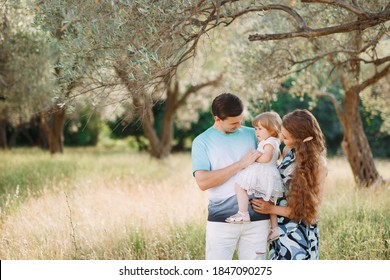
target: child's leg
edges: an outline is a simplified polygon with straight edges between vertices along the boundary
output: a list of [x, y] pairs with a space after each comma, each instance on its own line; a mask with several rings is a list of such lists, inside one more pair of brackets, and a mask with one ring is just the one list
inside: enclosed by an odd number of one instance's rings
[[248, 210], [248, 205], [249, 199], [246, 191], [237, 184], [235, 186], [236, 194], [238, 205], [239, 210], [238, 213], [227, 218], [227, 219], [224, 220], [229, 223], [248, 223], [250, 222], [250, 218]]
[[238, 205], [239, 211], [242, 212], [248, 212], [248, 206], [249, 200], [248, 195], [246, 190], [242, 188], [241, 187], [240, 185], [236, 184], [235, 187], [236, 194]]
[[277, 219], [277, 215], [271, 214], [270, 217], [271, 229], [268, 236], [268, 240], [269, 242], [275, 240], [279, 238], [279, 231]]
[[277, 228], [278, 226], [277, 215], [273, 214], [270, 214], [270, 217], [271, 229]]

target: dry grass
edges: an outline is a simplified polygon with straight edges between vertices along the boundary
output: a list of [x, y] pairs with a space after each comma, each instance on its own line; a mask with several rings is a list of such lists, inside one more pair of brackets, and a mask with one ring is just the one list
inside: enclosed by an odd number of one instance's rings
[[[151, 159], [145, 154], [137, 154], [129, 152], [85, 150], [69, 150], [61, 157], [51, 158], [38, 150], [26, 155], [24, 150], [4, 154], [8, 161], [5, 170], [16, 170], [18, 165], [40, 161], [52, 163], [61, 161], [64, 166], [74, 165], [71, 172], [59, 175], [60, 179], [55, 176], [57, 171], [47, 171], [51, 176], [50, 181], [42, 175], [40, 179], [35, 181], [34, 192], [20, 188], [25, 195], [15, 195], [16, 187], [4, 186], [8, 194], [3, 196], [3, 205], [0, 224], [0, 259], [204, 259], [204, 227], [207, 214], [207, 194], [198, 189], [191, 175], [191, 163], [189, 154], [178, 154], [163, 162]], [[379, 189], [375, 191], [357, 190], [354, 184], [350, 170], [345, 159], [331, 159], [325, 199], [322, 209], [321, 230], [322, 259], [385, 259], [390, 257], [388, 245], [390, 238], [390, 198], [388, 189]], [[378, 167], [384, 176], [390, 177], [390, 161], [379, 161]], [[344, 242], [353, 243], [351, 251]], [[373, 247], [367, 252], [367, 245]]]
[[[38, 196], [28, 196], [13, 212], [2, 215], [0, 254], [0, 259], [67, 259], [74, 258], [97, 259], [136, 258], [127, 241], [132, 236], [154, 242], [169, 238], [173, 229], [190, 224], [203, 224], [206, 215], [205, 206], [207, 202], [206, 193], [200, 192], [191, 176], [191, 167], [187, 155], [177, 155], [162, 163], [151, 159], [147, 155], [125, 154], [119, 155], [101, 154], [97, 156], [89, 153], [85, 159], [78, 158], [79, 165], [85, 161], [92, 166], [86, 170], [86, 176], [78, 175], [77, 179], [73, 178], [60, 182], [55, 188], [47, 189]], [[147, 252], [142, 252], [145, 257], [156, 258]], [[117, 248], [122, 243], [129, 248]], [[120, 251], [120, 256], [114, 255]], [[79, 157], [74, 153], [73, 157]]]

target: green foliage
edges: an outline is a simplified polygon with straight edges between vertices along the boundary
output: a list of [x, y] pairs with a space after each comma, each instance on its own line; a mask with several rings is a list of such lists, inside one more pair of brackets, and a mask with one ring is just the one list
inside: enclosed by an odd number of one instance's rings
[[192, 122], [189, 129], [180, 129], [175, 126], [175, 141], [174, 145], [173, 150], [176, 151], [190, 150], [192, 141], [198, 135], [206, 130], [214, 124], [214, 120], [211, 113], [211, 108], [206, 111], [199, 111], [198, 113], [199, 117], [197, 121]]
[[[81, 77], [89, 77], [91, 85], [96, 77], [100, 83], [107, 84], [119, 83], [115, 80], [115, 70], [119, 69], [125, 72], [129, 81], [144, 86], [163, 72], [169, 71], [169, 67], [176, 63], [185, 52], [184, 43], [187, 37], [193, 33], [192, 27], [187, 29], [184, 23], [187, 19], [188, 14], [182, 11], [189, 7], [187, 1], [156, 1], [151, 5], [150, 1], [143, 0], [135, 1], [130, 0], [122, 1], [94, 1], [51, 0], [37, 2], [37, 22], [54, 37], [57, 38], [61, 54], [61, 82], [65, 85]], [[59, 29], [62, 33], [58, 34]]]
[[[10, 28], [9, 32], [1, 34], [0, 55], [0, 78], [5, 79], [9, 87], [0, 87], [0, 96], [6, 98], [7, 102], [0, 100], [0, 112], [7, 111], [7, 121], [15, 126], [51, 104], [54, 96], [59, 97], [72, 85], [79, 86], [73, 96], [82, 95], [90, 89], [118, 85], [123, 86], [123, 81], [118, 81], [118, 69], [125, 71], [127, 79], [125, 98], [129, 100], [141, 85], [154, 85], [155, 79], [175, 69], [182, 59], [193, 55], [192, 49], [187, 55], [183, 55], [203, 31], [198, 20], [204, 20], [213, 4], [209, 1], [156, 1], [151, 4], [148, 0], [129, 1], [97, 1], [49, 0], [45, 1], [8, 1]], [[247, 32], [275, 32], [293, 30], [296, 25], [281, 12], [260, 12], [255, 15], [247, 14], [226, 28], [221, 24], [209, 38], [218, 38], [203, 42], [205, 56], [213, 47], [218, 58], [206, 61], [203, 68], [211, 72], [216, 70], [230, 73], [228, 88], [245, 86], [238, 92], [246, 97], [248, 91], [263, 98], [272, 90], [271, 99], [264, 108], [277, 110], [281, 115], [296, 108], [310, 108], [317, 117], [325, 133], [330, 153], [338, 153], [341, 137], [341, 130], [332, 107], [329, 102], [315, 100], [307, 95], [313, 90], [325, 89], [335, 95], [338, 100], [342, 99], [343, 92], [338, 84], [337, 71], [342, 68], [335, 67], [325, 59], [312, 64], [302, 63], [301, 67], [312, 66], [292, 74], [298, 68], [291, 63], [315, 57], [322, 50], [329, 52], [332, 46], [337, 49], [350, 41], [350, 35], [344, 34], [308, 40], [304, 39], [257, 44], [246, 40]], [[95, 145], [103, 122], [97, 113], [81, 112], [79, 116], [71, 115], [66, 125], [65, 145]], [[353, 15], [334, 5], [315, 5], [298, 3], [294, 6], [310, 26], [322, 26], [351, 20]], [[389, 139], [384, 132], [378, 133], [380, 125], [384, 123], [384, 114], [375, 116], [363, 110], [365, 129], [375, 156], [389, 156], [385, 144]], [[111, 135], [113, 139], [133, 136], [127, 140], [129, 144], [140, 149], [146, 149], [148, 144], [142, 136], [140, 121], [118, 121], [108, 123], [112, 131]], [[175, 127], [175, 150], [188, 149], [190, 140], [213, 123], [209, 113], [205, 112], [188, 130]], [[222, 6], [218, 20], [227, 20], [233, 13], [252, 5], [252, 1], [227, 1]], [[274, 94], [275, 83], [268, 78], [278, 79], [287, 72], [294, 76], [284, 86], [301, 97], [294, 99], [283, 93]], [[373, 12], [383, 9], [387, 1], [360, 1], [359, 5]], [[155, 130], [160, 133], [164, 102], [154, 106]], [[381, 26], [364, 31], [365, 36], [372, 39]], [[345, 64], [346, 54], [339, 54], [332, 58], [341, 65]], [[50, 78], [50, 69], [55, 69], [57, 74], [56, 85]], [[386, 50], [386, 45], [380, 41], [373, 52]], [[144, 91], [147, 100], [161, 93]], [[232, 32], [227, 36], [213, 36], [228, 29]], [[361, 73], [366, 77], [373, 71], [368, 68]], [[274, 4], [279, 1], [262, 1], [262, 4]], [[105, 101], [109, 94], [102, 94], [98, 97]], [[256, 114], [259, 110], [255, 107], [251, 113]], [[260, 104], [260, 99], [251, 99], [256, 103]], [[218, 21], [209, 22], [209, 28]], [[199, 9], [189, 7], [200, 4]], [[194, 102], [193, 107], [203, 107]], [[200, 10], [204, 11], [203, 15], [197, 14]]]
[[108, 146], [110, 142], [114, 145], [116, 145], [112, 142], [119, 141], [125, 141], [125, 146], [129, 147], [138, 151], [142, 151], [148, 149], [149, 143], [147, 139], [142, 135], [144, 135], [142, 127], [140, 121], [136, 119], [130, 119], [125, 116], [129, 113], [125, 113], [123, 116], [119, 116], [114, 120], [106, 122], [110, 130], [108, 137], [114, 141], [107, 141], [104, 145]]
[[51, 59], [50, 52], [51, 46], [42, 33], [39, 32], [16, 29], [9, 32], [4, 42], [0, 43], [0, 77], [1, 83], [0, 90], [0, 94], [4, 99], [0, 104], [0, 114], [3, 114], [11, 125], [15, 127], [19, 124], [24, 122], [28, 122], [32, 116], [41, 110], [43, 110], [51, 100], [53, 85], [50, 79], [50, 65], [49, 64]]
[[[324, 98], [320, 100], [316, 100], [310, 95], [306, 93], [299, 96], [294, 96], [287, 91], [291, 87], [292, 79], [289, 79], [283, 83], [283, 87], [286, 91], [276, 93], [274, 97], [268, 102], [263, 102], [263, 106], [259, 109], [266, 110], [272, 110], [278, 112], [282, 118], [286, 114], [296, 109], [309, 109], [317, 119], [325, 136], [329, 155], [341, 154], [340, 145], [343, 135], [341, 126], [335, 112], [335, 110], [330, 100]], [[259, 100], [252, 99], [250, 109], [253, 113], [253, 115], [258, 114], [259, 107], [255, 104], [261, 104]]]
[[[317, 119], [325, 136], [329, 155], [343, 154], [340, 146], [343, 138], [343, 133], [342, 128], [338, 119], [334, 108], [330, 100], [325, 97], [318, 100], [311, 95], [306, 93], [298, 96], [290, 94], [288, 91], [291, 86], [293, 79], [287, 79], [282, 85], [286, 91], [275, 93], [268, 101], [261, 98], [252, 98], [248, 109], [253, 116], [263, 111], [270, 110], [276, 111], [282, 116], [296, 109], [309, 109]], [[390, 137], [386, 131], [381, 132], [380, 128], [384, 120], [382, 118], [380, 114], [374, 114], [368, 109], [360, 105], [360, 114], [363, 121], [364, 130], [370, 144], [374, 157], [383, 158], [389, 158], [389, 150], [387, 147]], [[339, 87], [335, 82], [331, 89], [336, 98], [341, 98], [339, 91]], [[251, 125], [249, 120], [246, 125]]]
[[390, 143], [390, 135], [387, 130], [382, 132], [381, 127], [384, 121], [381, 114], [374, 114], [370, 111], [366, 111], [362, 106], [360, 110], [363, 122], [364, 129], [369, 143], [374, 156], [379, 157], [386, 158], [390, 158], [390, 150], [387, 143]]
[[93, 108], [87, 105], [82, 105], [68, 116], [64, 129], [64, 144], [70, 146], [95, 146], [98, 142], [98, 138], [102, 128], [102, 123], [101, 114]]

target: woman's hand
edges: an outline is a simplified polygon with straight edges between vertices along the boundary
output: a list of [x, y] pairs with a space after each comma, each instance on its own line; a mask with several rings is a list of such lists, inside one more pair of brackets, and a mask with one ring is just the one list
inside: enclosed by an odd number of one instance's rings
[[254, 198], [250, 200], [253, 210], [258, 213], [265, 214], [271, 214], [273, 204], [260, 198]]

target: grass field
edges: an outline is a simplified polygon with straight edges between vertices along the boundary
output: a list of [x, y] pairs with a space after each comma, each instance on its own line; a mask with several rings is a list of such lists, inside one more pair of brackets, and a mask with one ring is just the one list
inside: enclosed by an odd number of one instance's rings
[[[106, 149], [101, 148], [73, 149], [68, 148], [63, 155], [52, 156], [37, 149], [17, 149], [0, 153], [0, 259], [46, 259], [106, 259], [152, 260], [169, 259], [204, 259], [204, 248], [205, 224], [207, 213], [207, 193], [199, 190], [191, 174], [190, 154], [175, 154], [163, 162], [152, 159], [146, 154], [138, 153], [125, 149]], [[382, 187], [375, 190], [359, 189], [355, 187], [349, 166], [344, 158], [329, 159], [329, 173], [326, 184], [325, 198], [321, 209], [320, 228], [320, 259], [345, 260], [390, 259], [390, 189]], [[383, 177], [390, 178], [390, 161], [377, 161], [377, 167]]]

